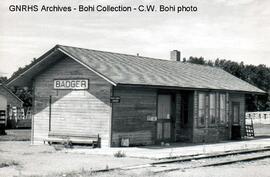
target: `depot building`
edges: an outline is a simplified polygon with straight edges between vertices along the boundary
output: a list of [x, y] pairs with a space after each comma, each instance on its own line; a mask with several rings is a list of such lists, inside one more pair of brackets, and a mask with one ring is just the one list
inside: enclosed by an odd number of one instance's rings
[[92, 135], [99, 135], [102, 147], [120, 146], [123, 139], [129, 139], [129, 146], [150, 145], [165, 142], [192, 142], [196, 143], [209, 142], [216, 142], [244, 136], [245, 126], [245, 95], [250, 94], [264, 94], [265, 92], [244, 81], [239, 79], [219, 68], [180, 62], [180, 51], [171, 51], [171, 60], [156, 59], [145, 57], [57, 45], [40, 57], [31, 65], [20, 73], [9, 79], [8, 86], [28, 86], [33, 88], [33, 103], [32, 140], [35, 144], [42, 143], [51, 132], [77, 136]]

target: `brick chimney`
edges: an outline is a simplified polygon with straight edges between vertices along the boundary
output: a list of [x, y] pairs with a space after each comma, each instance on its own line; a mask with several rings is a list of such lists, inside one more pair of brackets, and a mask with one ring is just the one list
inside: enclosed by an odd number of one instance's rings
[[175, 61], [180, 61], [181, 59], [181, 52], [177, 50], [174, 50], [170, 52], [170, 60]]

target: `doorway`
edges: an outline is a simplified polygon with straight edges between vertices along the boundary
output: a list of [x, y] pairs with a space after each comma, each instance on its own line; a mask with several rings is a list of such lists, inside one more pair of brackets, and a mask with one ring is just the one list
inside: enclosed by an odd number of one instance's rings
[[160, 94], [158, 95], [157, 114], [157, 142], [167, 142], [171, 141], [172, 135], [172, 122], [173, 118], [172, 113], [172, 95], [168, 94]]
[[235, 140], [241, 139], [241, 134], [240, 117], [240, 103], [238, 102], [232, 102], [232, 132], [231, 137], [234, 141]]

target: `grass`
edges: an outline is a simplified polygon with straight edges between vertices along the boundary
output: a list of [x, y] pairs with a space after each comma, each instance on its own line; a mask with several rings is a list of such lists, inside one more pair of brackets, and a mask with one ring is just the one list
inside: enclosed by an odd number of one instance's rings
[[21, 165], [16, 161], [6, 161], [4, 162], [0, 162], [0, 168], [12, 166], [16, 166]]
[[26, 156], [34, 154], [35, 153], [29, 152], [24, 152], [26, 153], [22, 153], [22, 155], [26, 155]]
[[126, 157], [126, 155], [124, 151], [119, 150], [119, 152], [118, 150], [115, 154], [114, 152], [114, 157], [121, 158], [122, 157]]
[[55, 152], [56, 151], [52, 151], [44, 150], [46, 151], [42, 151], [39, 153], [50, 154], [51, 154]]

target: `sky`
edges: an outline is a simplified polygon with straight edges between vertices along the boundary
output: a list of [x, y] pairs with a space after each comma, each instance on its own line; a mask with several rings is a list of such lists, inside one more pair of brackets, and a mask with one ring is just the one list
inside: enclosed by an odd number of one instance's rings
[[[52, 1], [44, 0], [5, 0], [0, 2], [0, 75], [9, 77], [15, 71], [20, 67], [30, 63], [33, 58], [37, 58], [53, 47], [57, 44], [67, 45], [92, 49], [122, 53], [132, 54], [157, 58], [168, 59], [171, 50], [180, 50], [183, 57], [196, 56], [211, 60], [218, 58], [236, 61], [254, 65], [263, 64], [270, 66], [270, 0], [209, 0], [205, 1], [199, 0], [115, 0], [102, 0], [98, 1], [76, 0], [56, 0]], [[154, 12], [156, 13], [138, 12], [106, 13], [90, 12], [72, 12], [68, 13], [62, 12], [9, 12], [9, 5], [18, 5], [24, 4], [31, 5], [36, 4], [40, 6], [45, 5], [56, 5], [77, 7], [79, 4], [88, 5], [127, 5], [132, 6], [155, 4], [158, 8], [160, 4], [182, 6], [196, 6], [199, 10], [195, 12], [169, 13]]]

